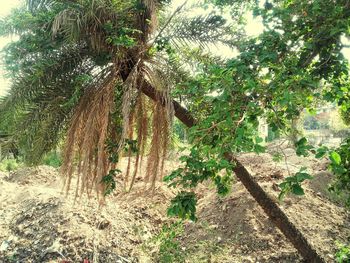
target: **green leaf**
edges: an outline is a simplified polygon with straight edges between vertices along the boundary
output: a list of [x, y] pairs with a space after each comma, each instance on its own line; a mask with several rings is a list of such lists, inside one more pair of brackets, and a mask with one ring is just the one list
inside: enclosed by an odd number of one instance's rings
[[303, 189], [300, 184], [294, 184], [291, 189], [292, 193], [296, 195], [303, 195], [305, 194]]
[[307, 179], [310, 180], [314, 178], [309, 174], [307, 173], [300, 173], [300, 172], [296, 174], [296, 177], [298, 182], [302, 182]]
[[284, 183], [280, 183], [279, 186], [282, 190], [284, 188], [290, 183], [286, 182], [282, 182]]
[[296, 141], [296, 146], [306, 145], [307, 141], [308, 140], [304, 137], [302, 138], [297, 142]]
[[254, 147], [254, 152], [259, 154], [260, 153], [264, 153], [266, 150], [266, 148], [258, 144], [255, 144]]
[[260, 137], [257, 137], [255, 138], [256, 144], [262, 143], [264, 140], [264, 139]]
[[335, 164], [340, 165], [341, 161], [341, 157], [337, 152], [333, 151], [329, 154], [331, 155], [329, 156], [331, 161]]
[[323, 146], [319, 148], [318, 147], [316, 154], [315, 153], [315, 158], [318, 158], [319, 159], [325, 156], [328, 151], [328, 148], [324, 146]]
[[176, 216], [184, 220], [189, 219], [193, 221], [197, 220], [196, 215], [195, 217], [197, 200], [195, 193], [182, 191], [177, 196], [171, 200], [171, 204], [167, 211], [167, 215], [170, 216]]

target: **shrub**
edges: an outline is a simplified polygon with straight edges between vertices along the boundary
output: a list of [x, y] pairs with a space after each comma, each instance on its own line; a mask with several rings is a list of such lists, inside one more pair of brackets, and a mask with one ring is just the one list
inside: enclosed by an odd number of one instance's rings
[[46, 155], [43, 160], [43, 164], [57, 168], [61, 166], [62, 164], [62, 160], [60, 154], [55, 151], [56, 152], [51, 152]]
[[346, 263], [350, 262], [350, 243], [349, 245], [345, 245], [340, 243], [337, 243], [338, 249], [335, 256], [336, 262], [341, 263]]
[[168, 263], [177, 262], [175, 263], [185, 262], [185, 254], [180, 245], [179, 241], [177, 240], [179, 236], [183, 231], [183, 227], [182, 222], [179, 222], [168, 225], [164, 225], [161, 231], [154, 239], [159, 242], [159, 249], [157, 257], [157, 261], [161, 263]]
[[4, 159], [4, 160], [0, 162], [0, 171], [6, 172], [4, 171], [8, 171], [7, 172], [13, 171], [19, 168], [20, 165], [16, 159]]

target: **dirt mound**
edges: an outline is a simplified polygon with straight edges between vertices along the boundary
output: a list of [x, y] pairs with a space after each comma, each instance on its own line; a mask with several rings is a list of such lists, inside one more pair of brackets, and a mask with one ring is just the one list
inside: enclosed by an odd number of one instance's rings
[[10, 248], [14, 248], [12, 258], [20, 262], [30, 258], [35, 261], [39, 262], [44, 261], [49, 259], [49, 253], [58, 253], [58, 251], [48, 251], [47, 244], [53, 244], [58, 235], [58, 231], [54, 224], [59, 224], [63, 223], [63, 219], [61, 217], [58, 222], [55, 216], [60, 202], [57, 198], [50, 198], [44, 201], [33, 199], [26, 200], [21, 203], [19, 209], [10, 224], [11, 233], [16, 237], [10, 244]]
[[[161, 183], [157, 184], [154, 193], [146, 191], [147, 187], [139, 179], [131, 193], [126, 194], [119, 190], [108, 198], [105, 206], [98, 208], [98, 201], [94, 198], [88, 199], [84, 197], [74, 202], [74, 183], [70, 194], [66, 197], [62, 195], [58, 172], [54, 169], [46, 166], [37, 168], [24, 168], [8, 176], [0, 176], [0, 262], [83, 262], [86, 258], [90, 262], [155, 262], [156, 249], [148, 245], [162, 228], [163, 223], [171, 221], [166, 216], [166, 210], [171, 199], [176, 193]], [[184, 232], [179, 239], [186, 262], [300, 262], [301, 258], [293, 247], [275, 227], [241, 184], [238, 182], [233, 185], [231, 194], [224, 198], [219, 198], [215, 192], [215, 187], [209, 184], [201, 185], [197, 191], [199, 197], [198, 206], [198, 224], [186, 223]], [[321, 193], [321, 189], [325, 189], [329, 179], [324, 179], [319, 171], [326, 166], [319, 160], [299, 158], [290, 151], [288, 161], [274, 162], [270, 154], [247, 154], [240, 156], [241, 161], [246, 164], [259, 183], [277, 202], [278, 190], [277, 184], [303, 166], [307, 166], [310, 173], [316, 175], [317, 184], [306, 184], [306, 195], [302, 197], [288, 196], [281, 205], [284, 211], [328, 262], [334, 262], [335, 240], [345, 242], [350, 235], [350, 226], [347, 212]]]
[[136, 244], [141, 244], [144, 238], [148, 238], [154, 234], [149, 232], [152, 228], [145, 218], [143, 214], [133, 214], [116, 207], [110, 208], [104, 211], [98, 210], [92, 206], [76, 208], [72, 203], [68, 205], [63, 202], [64, 199], [56, 198], [41, 199], [43, 200], [32, 199], [24, 200], [19, 206], [9, 225], [9, 232], [6, 239], [3, 243], [7, 244], [6, 251], [2, 251], [0, 258], [0, 262], [56, 262], [66, 260], [70, 262], [81, 262], [85, 259], [94, 260], [101, 262], [138, 262], [139, 254], [132, 248]]
[[[65, 197], [60, 190], [57, 172], [46, 167], [40, 167], [36, 169], [28, 168], [28, 175], [26, 179], [24, 169], [12, 174], [4, 180], [0, 180], [1, 188], [5, 190], [0, 192], [0, 262], [83, 262], [86, 258], [90, 262], [152, 262], [143, 251], [142, 244], [153, 237], [158, 231], [163, 221], [167, 219], [165, 215], [166, 199], [170, 200], [170, 193], [164, 185], [157, 184], [155, 195], [144, 194], [142, 195], [136, 191], [129, 195], [117, 193], [107, 199], [106, 205], [98, 208], [98, 201], [94, 198], [88, 200], [84, 197], [78, 200], [74, 200], [74, 181], [72, 193]], [[51, 177], [58, 185], [51, 186]], [[141, 184], [135, 187], [141, 192]]]
[[58, 170], [55, 168], [48, 166], [41, 165], [43, 166], [33, 167], [24, 167], [12, 172], [7, 176], [5, 178], [6, 181], [10, 182], [14, 182], [21, 185], [29, 184], [33, 185], [38, 184], [36, 185], [51, 184], [55, 184], [60, 180]]
[[[283, 235], [271, 222], [239, 181], [233, 185], [231, 194], [224, 198], [218, 197], [211, 185], [204, 187], [198, 191], [202, 197], [199, 201], [198, 214], [199, 221], [195, 224], [187, 224], [185, 233], [180, 242], [188, 262], [266, 262], [285, 262], [289, 263], [302, 262], [302, 259], [294, 248]], [[331, 176], [328, 172], [326, 177], [320, 170], [326, 168], [324, 161], [307, 158], [298, 157], [291, 151], [287, 152], [290, 158], [275, 163], [271, 154], [244, 154], [239, 158], [248, 168], [262, 187], [278, 202], [279, 189], [278, 185], [285, 177], [290, 176], [304, 166], [308, 167], [308, 172], [315, 176], [315, 180], [305, 184], [305, 197], [287, 196], [284, 201], [280, 203], [281, 207], [295, 225], [300, 229], [321, 255], [325, 258], [326, 262], [334, 262], [334, 256], [336, 248], [335, 240], [346, 243], [350, 233], [350, 226], [349, 215], [345, 209], [332, 202], [325, 194]]]
[[209, 259], [213, 262], [293, 262], [301, 262], [299, 255], [295, 250], [286, 240], [283, 235], [279, 232], [265, 215], [262, 210], [250, 196], [248, 196], [242, 185], [236, 184], [232, 194], [228, 197], [224, 198], [220, 198], [213, 192], [202, 199], [199, 208], [199, 220], [197, 224], [189, 224], [186, 229], [187, 236], [183, 241], [183, 246], [185, 246], [191, 259], [187, 262], [205, 262]]

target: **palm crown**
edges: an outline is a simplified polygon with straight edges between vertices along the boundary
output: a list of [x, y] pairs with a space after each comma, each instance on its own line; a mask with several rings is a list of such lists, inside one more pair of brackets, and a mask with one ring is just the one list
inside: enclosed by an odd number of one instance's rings
[[[16, 137], [24, 150], [25, 158], [31, 163], [37, 163], [43, 155], [55, 147], [65, 137], [63, 172], [66, 176], [67, 190], [76, 165], [78, 175], [83, 177], [80, 181], [80, 191], [92, 190], [107, 174], [114, 175], [117, 161], [121, 152], [126, 150], [131, 155], [133, 150], [137, 149], [136, 164], [131, 181], [131, 186], [135, 178], [140, 158], [144, 154], [146, 141], [149, 131], [152, 131], [151, 145], [146, 180], [154, 182], [162, 171], [169, 141], [171, 123], [173, 110], [170, 101], [170, 93], [174, 83], [191, 77], [181, 69], [186, 60], [183, 52], [181, 58], [177, 51], [195, 44], [202, 46], [219, 43], [234, 47], [241, 34], [239, 29], [227, 24], [225, 19], [215, 14], [188, 16], [182, 15], [192, 7], [181, 6], [173, 12], [166, 12], [166, 1], [77, 0], [28, 0], [25, 8], [18, 9], [7, 19], [1, 22], [1, 34], [18, 34], [20, 38], [6, 48], [5, 64], [10, 76], [14, 81], [9, 95], [3, 99], [2, 112], [7, 113], [21, 131]], [[164, 96], [166, 106], [164, 109], [159, 103], [148, 101], [141, 90], [148, 85]], [[125, 188], [129, 181], [130, 161], [124, 180]], [[232, 34], [233, 30], [240, 34]]]

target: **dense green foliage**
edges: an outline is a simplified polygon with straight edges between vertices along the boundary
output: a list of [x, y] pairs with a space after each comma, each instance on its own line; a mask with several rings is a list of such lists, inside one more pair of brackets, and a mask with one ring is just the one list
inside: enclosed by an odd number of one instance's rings
[[331, 152], [330, 157], [331, 162], [330, 166], [331, 170], [336, 176], [336, 180], [331, 186], [330, 190], [336, 192], [334, 193], [345, 195], [346, 202], [347, 206], [350, 206], [350, 140], [349, 138], [335, 151]]
[[0, 162], [0, 171], [6, 172], [10, 172], [15, 170], [19, 168], [20, 167], [20, 163], [17, 160], [13, 159], [5, 159]]
[[158, 262], [162, 263], [179, 262], [177, 263], [185, 262], [185, 254], [182, 250], [178, 239], [183, 232], [184, 231], [183, 227], [182, 222], [177, 222], [167, 225], [163, 225], [162, 229], [158, 235], [154, 237], [154, 242], [159, 244], [159, 249], [157, 257]]
[[[298, 118], [304, 109], [312, 111], [316, 100], [337, 103], [343, 113], [350, 109], [350, 84], [348, 63], [341, 52], [342, 46], [341, 37], [350, 37], [350, 10], [348, 1], [319, 0], [315, 1], [284, 0], [268, 1], [263, 7], [254, 6], [254, 14], [262, 19], [266, 31], [258, 36], [250, 38], [239, 45], [239, 55], [222, 65], [212, 64], [193, 80], [181, 85], [181, 94], [189, 98], [188, 108], [194, 110], [199, 121], [189, 134], [193, 145], [190, 156], [182, 157], [185, 162], [183, 167], [172, 173], [166, 180], [174, 180], [170, 185], [181, 185], [186, 188], [190, 188], [205, 179], [211, 179], [218, 187], [218, 192], [227, 192], [224, 182], [229, 182], [231, 177], [230, 173], [219, 173], [223, 168], [221, 162], [227, 152], [241, 152], [254, 151], [258, 153], [265, 150], [260, 144], [263, 140], [256, 135], [259, 117], [265, 117], [273, 131], [288, 133], [293, 132], [291, 120]], [[296, 194], [303, 194], [300, 182], [311, 177], [302, 171], [282, 183], [282, 196], [287, 192], [291, 191]], [[313, 147], [307, 144], [305, 139], [298, 142], [297, 153], [306, 156]], [[343, 151], [349, 152], [349, 148], [343, 147]], [[344, 177], [349, 178], [347, 173]]]
[[51, 166], [55, 168], [59, 168], [62, 164], [62, 160], [60, 155], [61, 154], [56, 151], [54, 151], [49, 153], [43, 158], [43, 162], [42, 163], [46, 165]]
[[341, 263], [345, 263], [350, 261], [350, 246], [348, 245], [340, 244], [339, 242], [338, 247], [338, 251], [336, 253], [336, 262]]

